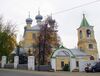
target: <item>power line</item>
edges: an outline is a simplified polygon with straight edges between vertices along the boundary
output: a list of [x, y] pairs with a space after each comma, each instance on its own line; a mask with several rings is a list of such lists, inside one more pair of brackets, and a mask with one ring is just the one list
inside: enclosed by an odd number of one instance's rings
[[53, 15], [57, 14], [62, 13], [73, 10], [74, 9], [78, 8], [92, 4], [100, 1], [100, 0], [95, 0], [97, 1], [94, 1], [80, 5], [74, 7], [64, 10], [53, 13], [51, 14]]

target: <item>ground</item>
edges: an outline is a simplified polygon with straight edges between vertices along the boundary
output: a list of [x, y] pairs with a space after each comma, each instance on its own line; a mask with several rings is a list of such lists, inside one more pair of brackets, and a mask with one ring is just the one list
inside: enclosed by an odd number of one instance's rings
[[100, 76], [100, 72], [98, 73], [92, 73], [78, 72], [61, 72], [63, 71], [57, 72], [59, 71], [55, 72], [45, 72], [37, 71], [33, 71], [19, 70], [14, 70], [4, 69], [0, 69], [0, 76]]

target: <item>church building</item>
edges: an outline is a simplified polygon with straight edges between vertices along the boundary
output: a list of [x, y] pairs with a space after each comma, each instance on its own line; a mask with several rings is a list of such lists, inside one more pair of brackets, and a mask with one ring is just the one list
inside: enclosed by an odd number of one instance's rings
[[[47, 58], [46, 60], [48, 61], [45, 61], [49, 64], [50, 62], [52, 69], [57, 70], [63, 70], [66, 65], [70, 67], [66, 69], [70, 69], [70, 71], [72, 71], [76, 69], [80, 71], [84, 71], [84, 68], [87, 63], [97, 62], [96, 61], [98, 60], [98, 56], [97, 43], [95, 39], [94, 30], [93, 31], [93, 26], [90, 25], [87, 20], [85, 16], [85, 14], [83, 14], [83, 18], [81, 23], [78, 29], [77, 28], [78, 36], [77, 48], [69, 49], [67, 46], [67, 48], [63, 46], [60, 46], [59, 42], [59, 38], [57, 34], [53, 32], [51, 37], [49, 38], [55, 38], [50, 41], [53, 44], [49, 46], [52, 48], [52, 52], [48, 55], [48, 57], [43, 56], [45, 57], [43, 58]], [[24, 51], [24, 52], [28, 54], [29, 52], [33, 55], [35, 56], [35, 63], [36, 65], [40, 62], [38, 62], [39, 55], [38, 57], [39, 53], [39, 36], [40, 38], [41, 40], [42, 36], [40, 37], [40, 34], [41, 26], [45, 24], [46, 20], [42, 20], [43, 18], [43, 16], [41, 16], [39, 11], [38, 10], [38, 15], [35, 17], [37, 24], [33, 26], [32, 25], [32, 21], [33, 21], [30, 17], [26, 19], [26, 26], [24, 27], [24, 31], [23, 40], [20, 42], [22, 47]], [[47, 17], [50, 19], [53, 21], [52, 17]], [[45, 51], [47, 51], [46, 49]], [[55, 39], [56, 38], [58, 39]], [[49, 54], [49, 51], [48, 52]]]
[[[24, 28], [24, 32], [23, 39], [20, 43], [21, 47], [22, 47], [24, 52], [28, 54], [29, 53], [30, 53], [35, 56], [35, 63], [36, 65], [39, 64], [39, 59], [41, 63], [42, 64], [49, 64], [50, 62], [50, 58], [52, 54], [54, 51], [54, 49], [58, 48], [60, 44], [59, 43], [59, 38], [57, 34], [56, 25], [57, 25], [55, 21], [55, 20], [52, 19], [52, 16], [48, 16], [45, 20], [41, 20], [44, 18], [42, 17], [44, 16], [40, 15], [40, 11], [38, 11], [38, 16], [37, 14], [35, 18], [36, 20], [37, 25], [36, 23], [36, 25], [32, 25], [32, 21], [33, 21], [30, 17], [26, 19], [26, 26]], [[45, 53], [44, 51], [45, 49]], [[42, 61], [43, 60], [45, 61]]]
[[93, 26], [90, 25], [87, 20], [85, 16], [85, 14], [83, 14], [83, 18], [79, 28], [77, 29], [78, 33], [78, 41], [77, 46], [78, 48], [69, 49], [64, 47], [60, 47], [60, 48], [56, 50], [52, 56], [51, 61], [52, 66], [53, 64], [52, 68], [56, 70], [62, 70], [65, 65], [67, 64], [67, 67], [69, 64], [70, 70], [71, 71], [73, 71], [77, 69], [79, 71], [84, 71], [84, 67], [85, 68], [87, 64], [91, 64], [91, 65], [96, 62], [98, 61], [98, 55], [97, 44], [95, 38], [93, 27]]
[[85, 17], [85, 14], [83, 14], [83, 19], [80, 26], [77, 30], [78, 30], [78, 48], [80, 49], [89, 55], [91, 55], [90, 59], [93, 60], [91, 59], [96, 60], [97, 58], [98, 51], [97, 48], [97, 42], [96, 42], [93, 28], [95, 26], [91, 26], [87, 21]]

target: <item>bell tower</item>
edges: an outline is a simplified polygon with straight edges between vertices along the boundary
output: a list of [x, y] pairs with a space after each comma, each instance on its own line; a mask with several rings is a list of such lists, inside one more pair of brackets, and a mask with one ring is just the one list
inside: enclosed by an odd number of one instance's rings
[[83, 18], [80, 26], [77, 30], [78, 30], [78, 44], [77, 44], [79, 49], [84, 52], [88, 54], [89, 56], [90, 54], [90, 60], [95, 60], [99, 57], [98, 56], [97, 43], [95, 39], [94, 33], [93, 26], [89, 25], [88, 21], [86, 19], [85, 14], [83, 14]]

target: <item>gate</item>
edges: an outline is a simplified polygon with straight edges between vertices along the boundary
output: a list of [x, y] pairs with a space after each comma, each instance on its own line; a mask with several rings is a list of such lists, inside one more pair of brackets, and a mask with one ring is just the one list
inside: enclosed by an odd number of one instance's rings
[[19, 57], [19, 64], [27, 64], [28, 62], [28, 56], [25, 54], [20, 54]]

